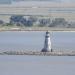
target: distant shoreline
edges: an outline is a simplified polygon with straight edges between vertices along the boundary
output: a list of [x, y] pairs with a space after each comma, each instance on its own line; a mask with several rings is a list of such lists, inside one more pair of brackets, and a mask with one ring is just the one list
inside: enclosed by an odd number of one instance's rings
[[53, 27], [55, 28], [51, 27], [0, 27], [0, 32], [3, 31], [50, 31], [54, 32], [52, 31], [59, 32], [75, 32], [75, 28], [57, 28]]

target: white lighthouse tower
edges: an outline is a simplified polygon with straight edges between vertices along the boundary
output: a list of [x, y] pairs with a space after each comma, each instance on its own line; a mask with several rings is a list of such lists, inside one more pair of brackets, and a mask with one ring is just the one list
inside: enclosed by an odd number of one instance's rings
[[44, 47], [42, 50], [42, 52], [52, 52], [51, 43], [50, 36], [50, 32], [47, 31], [45, 36], [45, 40]]

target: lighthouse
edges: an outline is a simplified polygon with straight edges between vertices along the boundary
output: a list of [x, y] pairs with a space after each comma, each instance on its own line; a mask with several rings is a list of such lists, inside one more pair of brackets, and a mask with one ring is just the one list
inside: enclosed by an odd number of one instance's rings
[[45, 37], [44, 47], [41, 52], [52, 52], [51, 43], [50, 34], [51, 33], [47, 31]]

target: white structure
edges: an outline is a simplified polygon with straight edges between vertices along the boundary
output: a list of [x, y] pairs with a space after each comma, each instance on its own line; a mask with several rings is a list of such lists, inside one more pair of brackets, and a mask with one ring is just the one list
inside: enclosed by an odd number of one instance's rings
[[50, 34], [47, 30], [45, 38], [44, 49], [43, 47], [42, 52], [50, 52], [48, 51], [52, 52], [51, 45]]

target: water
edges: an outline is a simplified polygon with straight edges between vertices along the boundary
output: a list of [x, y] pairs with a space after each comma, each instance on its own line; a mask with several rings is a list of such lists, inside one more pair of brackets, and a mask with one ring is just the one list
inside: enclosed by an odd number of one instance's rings
[[20, 56], [14, 55], [15, 56], [11, 55], [3, 55], [5, 56], [0, 56], [0, 74], [3, 75], [75, 75], [75, 59], [74, 55], [73, 57], [67, 56], [22, 56], [24, 55]]
[[[75, 56], [34, 56], [18, 55], [0, 55], [0, 75], [75, 75]], [[10, 32], [0, 32], [0, 51], [13, 50], [32, 50], [37, 49], [35, 50], [40, 50], [42, 49], [44, 44], [44, 40], [45, 32], [23, 32], [25, 31], [19, 32], [12, 32], [8, 31]], [[52, 48], [57, 50], [59, 49], [63, 49], [67, 50], [67, 49], [71, 50], [72, 48], [74, 51], [75, 47], [75, 36], [75, 32], [52, 32], [51, 34]]]
[[[0, 51], [13, 50], [36, 50], [40, 51], [43, 47], [44, 46], [45, 32], [37, 32], [39, 31], [35, 32], [27, 32], [23, 31], [19, 32], [15, 31], [14, 32], [8, 31], [6, 32], [0, 32]], [[52, 49], [57, 50], [75, 50], [75, 32], [51, 32], [51, 39], [52, 45]]]

